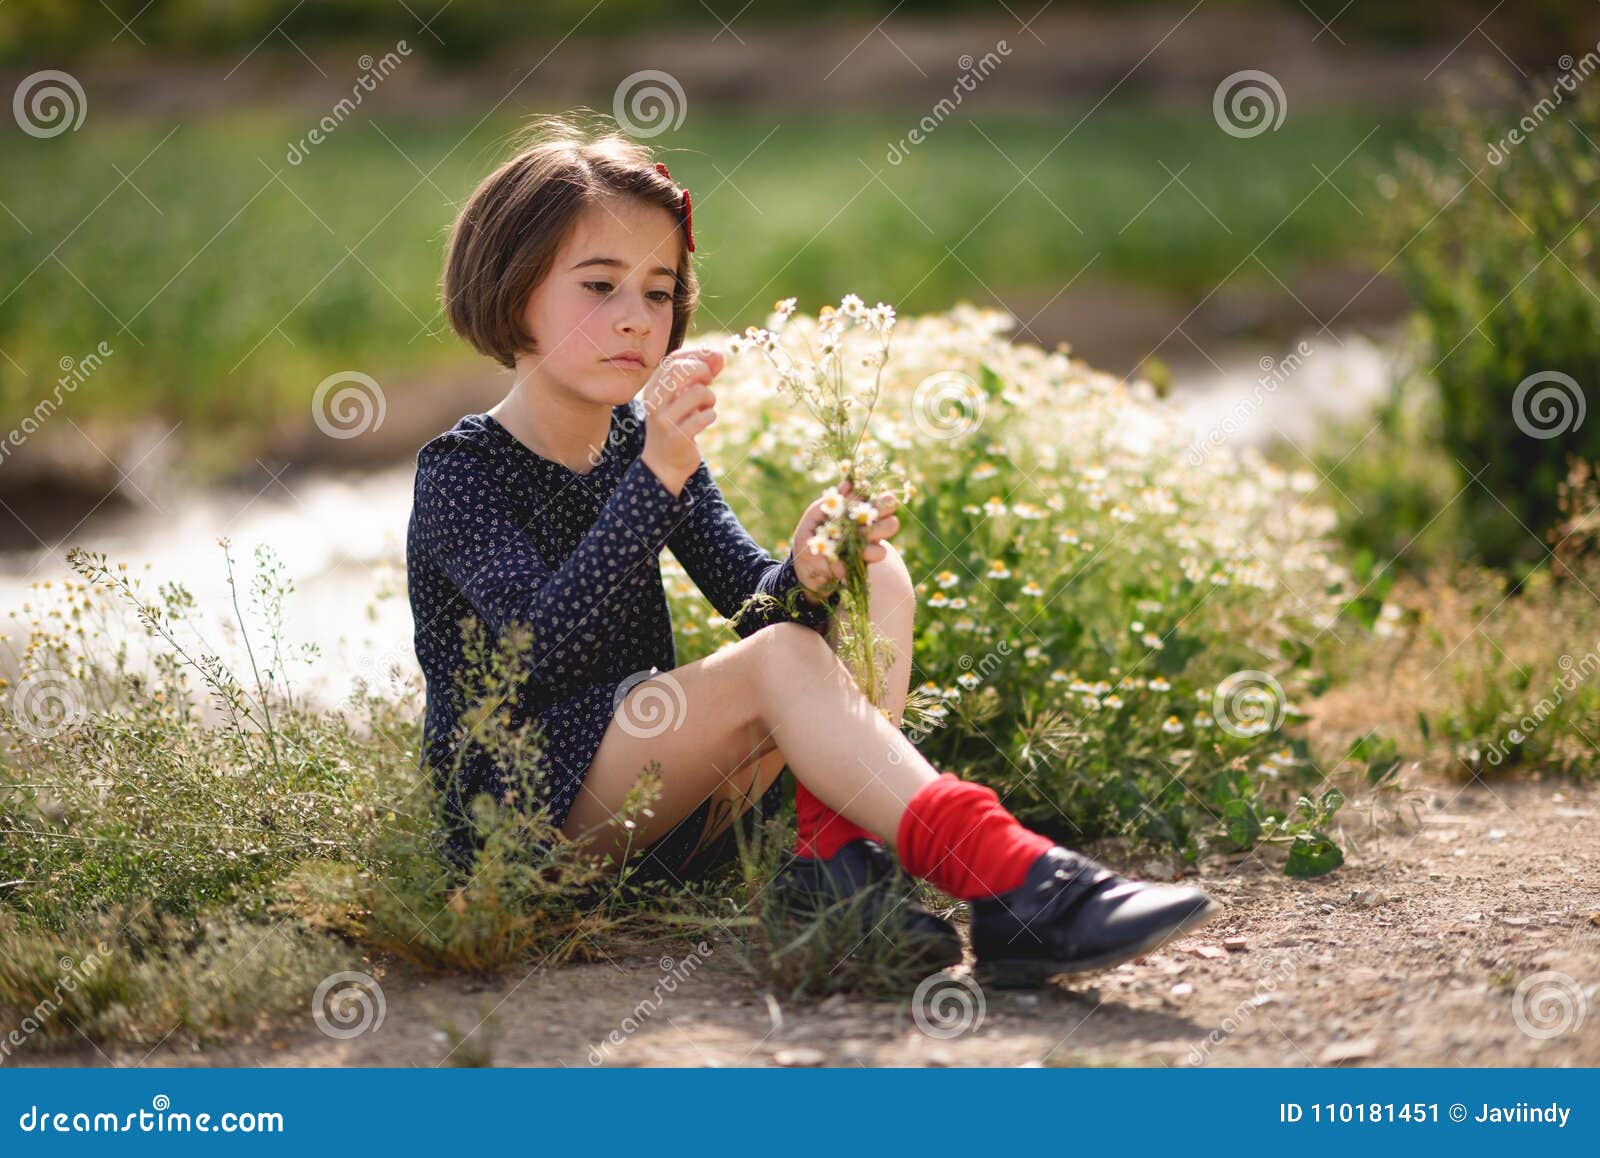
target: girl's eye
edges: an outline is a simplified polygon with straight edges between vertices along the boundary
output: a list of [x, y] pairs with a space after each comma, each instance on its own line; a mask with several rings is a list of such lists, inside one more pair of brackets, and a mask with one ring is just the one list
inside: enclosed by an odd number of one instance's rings
[[[671, 302], [674, 296], [672, 291], [656, 290], [646, 294], [647, 298], [655, 304], [666, 304]], [[589, 281], [582, 283], [585, 288], [595, 293], [604, 294], [611, 292], [613, 288], [612, 284], [604, 281]]]

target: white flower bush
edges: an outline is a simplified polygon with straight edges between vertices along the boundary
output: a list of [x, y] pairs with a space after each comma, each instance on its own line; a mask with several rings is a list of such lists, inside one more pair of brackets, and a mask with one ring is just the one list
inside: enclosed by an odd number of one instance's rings
[[[733, 357], [717, 382], [719, 421], [700, 437], [701, 448], [742, 519], [781, 556], [790, 544], [774, 539], [842, 468], [819, 443], [817, 419], [796, 403], [782, 350], [824, 351], [874, 384], [871, 417], [852, 465], [869, 477], [894, 480], [902, 499], [897, 544], [918, 584], [915, 674], [905, 728], [934, 763], [993, 785], [1020, 816], [1064, 838], [1122, 832], [1193, 851], [1214, 835], [1244, 847], [1268, 838], [1293, 843], [1301, 869], [1314, 871], [1337, 853], [1317, 830], [1338, 803], [1296, 797], [1322, 777], [1283, 728], [1299, 717], [1292, 697], [1306, 692], [1311, 640], [1333, 626], [1351, 592], [1350, 574], [1332, 556], [1333, 511], [1315, 502], [1310, 472], [1284, 473], [1250, 448], [1211, 447], [1193, 454], [1190, 432], [1147, 383], [1128, 384], [1067, 355], [1008, 339], [1014, 320], [1002, 312], [961, 305], [943, 314], [898, 319], [882, 304], [851, 327], [793, 312], [793, 301], [780, 302], [765, 331], [701, 336], [706, 343], [759, 347], [768, 357]], [[669, 557], [665, 562], [683, 663], [734, 638]], [[1245, 721], [1218, 685], [1243, 673], [1269, 689], [1271, 727], [1262, 727], [1259, 699]]]

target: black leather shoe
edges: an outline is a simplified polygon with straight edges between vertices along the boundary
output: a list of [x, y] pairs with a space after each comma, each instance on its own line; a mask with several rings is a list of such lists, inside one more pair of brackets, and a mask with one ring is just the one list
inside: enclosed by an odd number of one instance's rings
[[858, 838], [843, 844], [833, 857], [824, 859], [795, 856], [771, 883], [775, 902], [791, 917], [812, 918], [831, 907], [849, 905], [860, 921], [863, 935], [877, 929], [898, 942], [931, 972], [961, 963], [964, 955], [956, 928], [924, 907], [911, 896], [914, 884], [883, 845], [866, 838]]
[[1052, 975], [1098, 970], [1147, 953], [1178, 934], [1201, 925], [1222, 912], [1223, 907], [1198, 888], [1140, 882], [1124, 878], [1098, 862], [1058, 845], [1039, 855], [1021, 886], [1006, 892], [971, 902], [971, 935], [976, 958], [974, 974], [979, 983], [1003, 988], [1039, 984]]

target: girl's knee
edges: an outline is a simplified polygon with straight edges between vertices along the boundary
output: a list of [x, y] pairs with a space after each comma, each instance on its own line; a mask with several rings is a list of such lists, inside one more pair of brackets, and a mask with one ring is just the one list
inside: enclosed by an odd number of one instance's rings
[[915, 598], [915, 585], [902, 555], [893, 543], [885, 541], [881, 544], [885, 549], [885, 557], [868, 565], [868, 580], [873, 589], [896, 597]]

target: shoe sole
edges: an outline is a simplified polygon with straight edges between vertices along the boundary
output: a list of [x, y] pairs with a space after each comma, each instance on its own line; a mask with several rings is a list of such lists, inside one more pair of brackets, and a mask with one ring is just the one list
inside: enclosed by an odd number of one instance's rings
[[1143, 939], [1099, 956], [1071, 961], [1059, 961], [1023, 958], [1004, 958], [978, 962], [974, 969], [974, 978], [979, 984], [1002, 988], [1037, 987], [1055, 975], [1093, 972], [1145, 955], [1183, 933], [1203, 925], [1223, 912], [1224, 906], [1208, 897], [1206, 905], [1173, 924], [1153, 932]]

